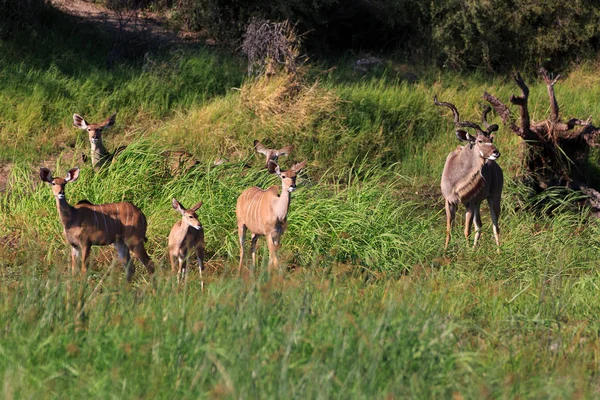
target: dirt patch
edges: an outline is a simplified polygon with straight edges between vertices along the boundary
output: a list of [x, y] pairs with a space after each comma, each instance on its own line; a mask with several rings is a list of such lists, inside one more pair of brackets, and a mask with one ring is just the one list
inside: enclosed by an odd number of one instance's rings
[[121, 14], [108, 9], [101, 5], [81, 0], [51, 0], [51, 4], [56, 8], [68, 14], [73, 16], [101, 26], [106, 30], [117, 34], [117, 37], [124, 35], [131, 37], [141, 37], [152, 44], [162, 46], [171, 44], [182, 43], [197, 43], [199, 39], [197, 35], [182, 31], [177, 33], [173, 32], [167, 28], [167, 22], [165, 18], [159, 14], [145, 12], [129, 13]]
[[6, 164], [0, 165], [0, 192], [5, 192], [8, 180], [9, 175], [12, 169], [13, 165], [12, 163], [8, 163]]

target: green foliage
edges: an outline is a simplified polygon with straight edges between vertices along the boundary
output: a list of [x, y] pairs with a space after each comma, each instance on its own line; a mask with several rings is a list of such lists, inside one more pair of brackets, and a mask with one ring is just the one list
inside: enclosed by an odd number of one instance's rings
[[0, 0], [0, 39], [15, 35], [22, 30], [30, 29], [33, 25], [37, 24], [42, 15], [48, 8], [48, 0]]
[[452, 68], [463, 68], [484, 67], [492, 70], [516, 68], [527, 68], [534, 70], [542, 65], [552, 70], [563, 68], [571, 62], [580, 60], [589, 54], [593, 60], [600, 33], [597, 23], [600, 12], [598, 4], [584, 0], [566, 3], [560, 0], [526, 1], [489, 1], [485, 2], [456, 0], [436, 2], [432, 3], [432, 42], [439, 55], [438, 61]]

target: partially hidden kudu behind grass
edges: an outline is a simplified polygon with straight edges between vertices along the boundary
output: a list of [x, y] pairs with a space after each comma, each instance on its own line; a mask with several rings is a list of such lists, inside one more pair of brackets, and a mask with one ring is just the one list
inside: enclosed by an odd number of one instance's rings
[[254, 147], [257, 152], [266, 156], [266, 161], [265, 168], [269, 169], [269, 162], [272, 161], [277, 162], [279, 157], [289, 155], [294, 149], [294, 145], [290, 145], [283, 147], [279, 149], [274, 149], [266, 148], [262, 143], [257, 140], [254, 140]]
[[87, 131], [91, 149], [91, 159], [93, 167], [99, 167], [111, 161], [113, 157], [125, 148], [125, 146], [120, 147], [113, 153], [109, 153], [104, 146], [102, 139], [102, 133], [110, 128], [116, 121], [116, 112], [102, 122], [97, 124], [89, 124], [84, 118], [77, 114], [73, 114], [73, 122], [75, 127]]
[[94, 205], [85, 200], [72, 207], [65, 198], [65, 187], [67, 183], [77, 181], [80, 172], [78, 167], [68, 171], [65, 178], [53, 178], [50, 170], [46, 168], [40, 168], [40, 179], [50, 184], [54, 195], [59, 216], [64, 228], [64, 235], [71, 246], [72, 264], [72, 274], [76, 275], [77, 267], [81, 259], [81, 270], [84, 275], [87, 271], [87, 263], [92, 244], [103, 246], [113, 244], [125, 268], [127, 280], [131, 281], [135, 270], [130, 257], [129, 250], [132, 250], [145, 266], [149, 274], [154, 273], [154, 265], [146, 252], [144, 245], [146, 239], [147, 221], [143, 213], [134, 205], [128, 202], [113, 203]]
[[172, 271], [177, 273], [178, 283], [187, 276], [187, 260], [190, 253], [195, 251], [198, 264], [200, 277], [202, 282], [202, 275], [205, 244], [204, 239], [204, 231], [202, 226], [198, 219], [196, 212], [202, 205], [202, 201], [188, 209], [183, 206], [173, 197], [172, 202], [173, 208], [181, 214], [182, 219], [176, 222], [172, 228], [168, 240], [168, 247]]
[[[442, 175], [441, 188], [445, 203], [447, 226], [445, 248], [446, 250], [450, 241], [452, 227], [458, 205], [462, 202], [466, 207], [464, 235], [468, 240], [474, 220], [476, 229], [474, 241], [475, 247], [481, 235], [480, 203], [484, 200], [488, 200], [496, 245], [500, 246], [500, 232], [498, 224], [501, 209], [500, 203], [503, 186], [503, 171], [495, 161], [501, 154], [494, 145], [492, 132], [499, 130], [497, 124], [489, 125], [486, 119], [487, 114], [491, 109], [487, 106], [482, 112], [482, 122], [486, 128], [485, 132], [478, 124], [467, 121], [460, 121], [459, 112], [453, 104], [446, 102], [439, 102], [435, 96], [434, 101], [435, 105], [450, 108], [453, 112], [457, 138], [462, 142], [466, 142], [465, 146], [460, 146], [448, 155], [446, 161]], [[477, 134], [473, 136], [460, 128], [473, 128]]]
[[275, 161], [269, 161], [269, 172], [276, 174], [282, 180], [282, 190], [280, 196], [278, 193], [279, 187], [275, 185], [265, 190], [255, 186], [247, 189], [238, 197], [236, 208], [236, 212], [240, 249], [240, 255], [239, 272], [241, 272], [244, 256], [244, 238], [247, 229], [252, 233], [251, 245], [252, 263], [254, 269], [256, 265], [256, 246], [259, 236], [265, 236], [269, 251], [269, 272], [272, 268], [279, 269], [277, 251], [280, 246], [281, 238], [287, 226], [287, 216], [292, 192], [296, 187], [296, 176], [306, 165], [306, 161], [296, 164], [286, 171], [282, 171]]

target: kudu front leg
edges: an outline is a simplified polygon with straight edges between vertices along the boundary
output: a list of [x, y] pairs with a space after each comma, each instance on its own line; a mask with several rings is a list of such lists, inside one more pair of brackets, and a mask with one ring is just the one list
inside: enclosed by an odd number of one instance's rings
[[77, 246], [72, 245], [71, 250], [71, 256], [72, 262], [71, 264], [72, 276], [76, 276], [79, 263], [80, 263], [80, 259], [81, 255], [80, 250]]
[[256, 271], [256, 251], [257, 243], [259, 236], [259, 235], [253, 233], [251, 239], [251, 249], [252, 263], [252, 267], [253, 271]]
[[81, 272], [84, 277], [87, 273], [87, 266], [90, 253], [91, 249], [91, 245], [82, 245], [81, 248]]
[[455, 217], [457, 206], [455, 205], [451, 205], [447, 200], [445, 204], [445, 205], [447, 225], [446, 234], [445, 250], [446, 250], [449, 244], [451, 237], [451, 232], [453, 224]]
[[465, 217], [465, 221], [464, 234], [467, 241], [468, 243], [469, 236], [470, 236], [474, 213], [473, 209], [469, 203], [466, 207]]
[[118, 240], [114, 242], [114, 246], [117, 251], [119, 258], [123, 264], [126, 274], [127, 279], [130, 280], [130, 276], [134, 273], [132, 271], [133, 267], [129, 250], [129, 248], [123, 240]]
[[178, 259], [179, 266], [177, 275], [178, 279], [178, 283], [181, 283], [181, 281], [187, 278], [187, 257], [183, 257], [179, 256]]
[[238, 228], [239, 243], [240, 249], [240, 258], [238, 270], [238, 275], [241, 274], [243, 264], [244, 256], [244, 240], [245, 234], [247, 229], [245, 225], [239, 223]]
[[267, 242], [269, 253], [269, 261], [268, 268], [269, 274], [273, 269], [277, 271], [279, 270], [279, 266], [277, 254], [278, 249], [280, 246], [280, 235], [278, 232], [274, 232], [266, 235]]
[[475, 208], [474, 212], [474, 216], [475, 228], [476, 229], [473, 247], [475, 247], [480, 239], [482, 227], [482, 223], [480, 213], [480, 207], [479, 205]]

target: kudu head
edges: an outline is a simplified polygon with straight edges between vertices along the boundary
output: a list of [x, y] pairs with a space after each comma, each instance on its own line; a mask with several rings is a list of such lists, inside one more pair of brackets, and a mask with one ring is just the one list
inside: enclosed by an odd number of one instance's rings
[[289, 155], [294, 149], [294, 145], [289, 145], [284, 147], [280, 149], [270, 149], [265, 147], [262, 143], [257, 140], [254, 140], [254, 147], [257, 152], [262, 154], [266, 156], [266, 168], [269, 169], [269, 163], [272, 161], [277, 162], [279, 157], [282, 156]]
[[277, 163], [271, 160], [268, 164], [268, 168], [269, 172], [277, 175], [282, 181], [282, 185], [284, 189], [291, 193], [296, 189], [296, 177], [299, 172], [306, 166], [307, 162], [305, 161], [296, 164], [286, 171], [282, 171]]
[[65, 178], [53, 178], [50, 170], [46, 168], [40, 168], [40, 176], [41, 180], [50, 184], [53, 193], [55, 197], [60, 200], [65, 198], [65, 187], [68, 182], [73, 182], [77, 180], [80, 172], [79, 168], [74, 168], [68, 171]]
[[[466, 121], [460, 121], [458, 110], [453, 104], [446, 102], [439, 102], [436, 95], [434, 101], [435, 105], [448, 107], [452, 110], [454, 117], [454, 122], [456, 129], [456, 136], [460, 141], [467, 142], [470, 148], [474, 149], [479, 156], [486, 160], [495, 160], [500, 157], [500, 153], [493, 143], [494, 135], [491, 134], [499, 129], [498, 125], [494, 124], [490, 125], [487, 121], [487, 115], [491, 109], [490, 107], [484, 107], [482, 114], [482, 122], [486, 130], [484, 130], [478, 125], [472, 122]], [[474, 137], [465, 130], [460, 128], [471, 128], [475, 130], [476, 134]]]
[[196, 212], [202, 205], [204, 203], [200, 202], [198, 203], [191, 208], [187, 209], [183, 206], [174, 198], [172, 200], [172, 205], [175, 210], [181, 213], [184, 223], [193, 228], [197, 230], [201, 230], [202, 226], [198, 219]]
[[115, 113], [102, 122], [98, 124], [88, 124], [83, 117], [77, 114], [73, 114], [73, 122], [75, 127], [82, 129], [87, 130], [89, 136], [89, 140], [92, 147], [93, 148], [102, 143], [102, 133], [109, 128], [115, 123], [116, 119], [116, 113]]

